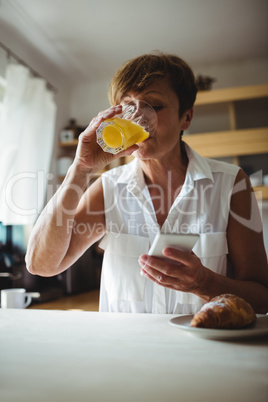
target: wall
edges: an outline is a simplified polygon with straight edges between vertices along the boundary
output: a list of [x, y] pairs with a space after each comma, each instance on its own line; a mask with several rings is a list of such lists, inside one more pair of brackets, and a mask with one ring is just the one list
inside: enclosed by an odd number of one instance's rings
[[[192, 65], [195, 75], [199, 74], [211, 76], [217, 80], [213, 85], [213, 88], [221, 88], [237, 86], [255, 85], [268, 83], [268, 58], [252, 60], [245, 60], [237, 62], [231, 62], [227, 64]], [[74, 88], [71, 97], [71, 117], [75, 117], [81, 125], [87, 125], [94, 116], [100, 111], [108, 107], [109, 105], [107, 94], [109, 84], [112, 77], [108, 77], [100, 81], [96, 81], [88, 82]]]
[[217, 64], [212, 64], [200, 65], [192, 66], [194, 71], [196, 75], [200, 74], [210, 76], [216, 79], [216, 81], [213, 85], [213, 88], [220, 88], [240, 86], [253, 85], [263, 84], [268, 83], [268, 58], [264, 58], [260, 59], [235, 61], [224, 64], [225, 63]]
[[100, 111], [105, 109], [109, 107], [109, 103], [107, 94], [110, 81], [111, 77], [106, 79], [87, 82], [82, 85], [76, 86], [73, 91], [71, 97], [71, 117], [76, 118], [79, 123], [84, 126], [88, 125], [91, 119]]
[[[213, 89], [220, 88], [265, 84], [268, 84], [268, 58], [263, 59], [247, 60], [232, 62], [225, 64], [219, 64], [193, 65], [192, 67], [195, 74], [207, 75], [216, 79], [216, 81], [213, 85]], [[89, 82], [75, 88], [71, 97], [71, 115], [76, 118], [81, 125], [87, 125], [96, 114], [109, 106], [107, 92], [111, 77], [99, 81]], [[229, 121], [226, 117], [226, 113], [223, 114], [220, 108], [215, 107], [214, 118], [209, 121], [203, 122], [203, 126], [205, 132], [207, 128], [205, 126], [213, 124], [216, 130], [224, 129], [228, 130]], [[263, 170], [264, 174], [268, 174], [267, 155], [260, 155], [252, 157], [243, 157], [240, 162], [247, 166], [249, 158], [251, 166], [254, 166], [253, 171]], [[264, 201], [260, 207], [263, 219], [265, 245], [268, 255], [268, 201]], [[202, 128], [200, 124], [200, 117], [197, 110], [189, 132], [202, 132]], [[267, 117], [267, 104], [262, 104], [262, 108]], [[250, 116], [251, 109], [243, 118], [248, 120], [248, 116]]]

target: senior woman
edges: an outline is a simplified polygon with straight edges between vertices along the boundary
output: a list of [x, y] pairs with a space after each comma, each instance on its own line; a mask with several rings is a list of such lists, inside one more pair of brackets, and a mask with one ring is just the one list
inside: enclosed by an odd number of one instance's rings
[[[104, 250], [100, 298], [100, 311], [151, 313], [196, 313], [205, 302], [222, 293], [232, 293], [244, 298], [260, 313], [268, 312], [268, 277], [267, 262], [258, 207], [248, 178], [244, 172], [237, 166], [201, 157], [182, 141], [182, 134], [189, 126], [192, 120], [196, 89], [194, 76], [189, 66], [178, 56], [160, 53], [140, 56], [124, 64], [115, 75], [110, 86], [110, 101], [113, 106], [99, 113], [80, 136], [75, 157], [62, 185], [41, 214], [31, 234], [26, 257], [27, 267], [31, 273], [46, 276], [58, 275], [69, 267], [94, 243], [103, 237], [100, 245]], [[116, 155], [105, 153], [96, 142], [96, 130], [103, 121], [122, 111], [122, 105], [134, 100], [142, 100], [150, 104], [157, 113], [158, 123], [156, 131], [146, 140]], [[192, 253], [168, 247], [163, 252], [163, 259], [147, 255], [150, 246], [158, 230], [164, 233], [199, 233], [200, 237]], [[117, 158], [132, 154], [135, 158], [129, 164], [112, 169], [90, 184], [91, 176]], [[82, 225], [88, 232], [77, 230]]]

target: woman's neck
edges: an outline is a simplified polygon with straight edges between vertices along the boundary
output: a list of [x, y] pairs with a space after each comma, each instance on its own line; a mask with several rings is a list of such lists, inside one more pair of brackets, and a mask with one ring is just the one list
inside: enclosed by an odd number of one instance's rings
[[180, 151], [181, 152], [176, 151], [176, 156], [166, 155], [160, 159], [141, 160], [141, 164], [146, 184], [149, 185], [153, 184], [162, 186], [164, 188], [172, 183], [172, 186], [184, 183], [184, 181], [188, 165], [188, 158], [183, 146]]

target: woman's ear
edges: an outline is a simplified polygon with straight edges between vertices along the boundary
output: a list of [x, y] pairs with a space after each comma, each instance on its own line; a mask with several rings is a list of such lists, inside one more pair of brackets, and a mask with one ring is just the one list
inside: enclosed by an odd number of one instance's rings
[[184, 114], [182, 118], [183, 120], [182, 130], [187, 130], [190, 125], [191, 121], [193, 117], [193, 108], [191, 108], [187, 110]]

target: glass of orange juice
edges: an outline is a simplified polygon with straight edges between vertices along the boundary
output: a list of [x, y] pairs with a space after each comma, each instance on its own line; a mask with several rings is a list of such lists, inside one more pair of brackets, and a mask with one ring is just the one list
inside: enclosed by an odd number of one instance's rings
[[105, 152], [115, 154], [135, 144], [146, 140], [155, 130], [157, 126], [157, 116], [155, 111], [151, 105], [144, 101], [134, 100], [122, 106], [123, 108], [122, 113], [111, 118], [107, 119], [103, 122], [101, 124], [96, 131], [97, 135], [97, 142]]

